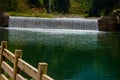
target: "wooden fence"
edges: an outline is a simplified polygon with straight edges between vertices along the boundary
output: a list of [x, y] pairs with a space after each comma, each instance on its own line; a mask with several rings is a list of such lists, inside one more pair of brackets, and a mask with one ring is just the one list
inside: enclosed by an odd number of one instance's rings
[[[20, 74], [20, 70], [24, 72], [32, 78], [32, 79], [37, 80], [53, 80], [52, 78], [47, 75], [47, 63], [39, 63], [38, 68], [38, 69], [35, 68], [26, 62], [22, 59], [22, 51], [20, 50], [15, 50], [15, 54], [14, 54], [7, 49], [7, 43], [6, 41], [2, 41], [1, 43], [0, 50], [0, 80], [8, 80], [8, 79], [4, 73], [7, 73], [10, 77], [12, 80], [26, 80], [26, 78], [25, 78]], [[7, 59], [8, 60], [13, 64], [13, 67], [12, 67], [7, 63], [9, 62], [5, 60]]]

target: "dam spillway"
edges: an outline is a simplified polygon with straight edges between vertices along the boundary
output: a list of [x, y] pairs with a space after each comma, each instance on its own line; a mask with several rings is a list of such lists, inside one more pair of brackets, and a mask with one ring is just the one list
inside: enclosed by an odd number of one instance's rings
[[9, 19], [9, 27], [22, 28], [36, 28], [51, 29], [70, 29], [85, 30], [98, 30], [98, 21], [97, 19], [93, 19], [77, 18], [44, 18], [28, 17], [18, 17], [10, 16]]

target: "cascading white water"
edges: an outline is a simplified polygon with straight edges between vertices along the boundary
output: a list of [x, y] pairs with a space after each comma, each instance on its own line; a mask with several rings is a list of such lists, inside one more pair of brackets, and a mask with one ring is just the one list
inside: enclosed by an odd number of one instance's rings
[[53, 29], [73, 29], [88, 30], [98, 30], [98, 23], [97, 19], [93, 19], [77, 18], [43, 18], [27, 17], [16, 17], [10, 16], [9, 21], [9, 27], [13, 27], [28, 28], [38, 28]]

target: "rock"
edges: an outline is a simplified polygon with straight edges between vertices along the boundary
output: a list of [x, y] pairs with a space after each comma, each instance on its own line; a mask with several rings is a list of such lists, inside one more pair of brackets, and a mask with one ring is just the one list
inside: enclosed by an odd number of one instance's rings
[[115, 11], [114, 9], [112, 16], [120, 16], [120, 9], [116, 9]]
[[116, 18], [115, 17], [107, 16], [103, 16], [105, 17], [101, 17], [98, 21], [99, 30], [102, 31], [120, 31], [120, 26], [117, 22]]
[[8, 14], [7, 14], [4, 12], [0, 11], [0, 27], [8, 27], [9, 22], [9, 18]]
[[114, 10], [113, 15], [109, 16], [104, 16], [98, 19], [98, 24], [100, 32], [101, 31], [120, 31], [120, 9], [116, 9], [118, 10]]
[[117, 9], [113, 11], [113, 15], [116, 19], [117, 20], [117, 24], [120, 24], [120, 9]]

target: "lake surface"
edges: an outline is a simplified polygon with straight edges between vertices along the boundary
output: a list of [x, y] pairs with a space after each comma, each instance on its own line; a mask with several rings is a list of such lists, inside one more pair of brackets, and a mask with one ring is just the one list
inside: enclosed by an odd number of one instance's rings
[[77, 30], [57, 29], [46, 29], [26, 28], [11, 28], [7, 29], [0, 29], [0, 41], [4, 40], [8, 41], [8, 47], [13, 53], [15, 49], [22, 49], [23, 51], [23, 58], [24, 60], [32, 65], [37, 68], [39, 62], [47, 62], [48, 64], [48, 75], [55, 79], [56, 80], [120, 80], [120, 33], [101, 32], [97, 31], [81, 30]]

